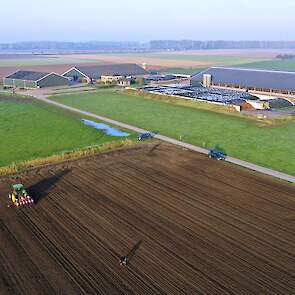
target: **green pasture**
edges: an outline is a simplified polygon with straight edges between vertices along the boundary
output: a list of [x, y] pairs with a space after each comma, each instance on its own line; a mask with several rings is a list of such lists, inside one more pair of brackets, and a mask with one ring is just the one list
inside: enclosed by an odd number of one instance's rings
[[114, 141], [120, 138], [110, 137], [95, 129], [84, 125], [80, 122], [80, 117], [53, 107], [34, 102], [32, 100], [24, 98], [15, 98], [11, 96], [0, 95], [0, 139], [0, 167], [9, 165], [21, 161], [44, 157], [59, 153], [65, 151], [82, 148], [88, 146], [101, 144]]
[[264, 127], [259, 126], [257, 122], [243, 118], [236, 117], [193, 108], [189, 106], [178, 105], [172, 102], [165, 102], [137, 95], [126, 94], [121, 91], [109, 90], [102, 90], [92, 93], [65, 95], [52, 97], [52, 99], [65, 104], [137, 126], [149, 130], [158, 130], [163, 134], [178, 139], [181, 137], [186, 142], [201, 146], [208, 148], [218, 146], [225, 150], [229, 155], [261, 165], [294, 175], [295, 175], [295, 125], [294, 121], [280, 126]]

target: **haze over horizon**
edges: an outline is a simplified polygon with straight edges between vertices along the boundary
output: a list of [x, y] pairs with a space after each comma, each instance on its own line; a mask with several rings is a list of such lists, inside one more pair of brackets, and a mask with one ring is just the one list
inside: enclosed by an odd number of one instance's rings
[[8, 43], [26, 41], [82, 41], [138, 41], [145, 42], [151, 40], [162, 39], [223, 40], [263, 40], [290, 41], [295, 39], [294, 35], [295, 19], [292, 14], [295, 9], [295, 1], [291, 0], [273, 1], [262, 0], [258, 1], [244, 0], [228, 0], [224, 1], [214, 0], [209, 1], [189, 0], [184, 0], [176, 4], [167, 0], [151, 0], [142, 4], [134, 0], [118, 0], [114, 3], [106, 1], [102, 3], [94, 0], [75, 1], [65, 0], [41, 0], [37, 2], [32, 0], [11, 0], [2, 4], [2, 11], [6, 12], [1, 14], [0, 26], [6, 29], [1, 32], [0, 43]]

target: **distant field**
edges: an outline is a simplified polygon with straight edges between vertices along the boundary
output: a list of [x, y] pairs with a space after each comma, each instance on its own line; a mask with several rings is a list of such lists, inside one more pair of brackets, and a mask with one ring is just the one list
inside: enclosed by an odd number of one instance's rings
[[92, 61], [106, 62], [125, 63], [134, 63], [141, 64], [146, 63], [150, 69], [173, 68], [179, 69], [186, 68], [190, 69], [193, 68], [202, 68], [209, 67], [215, 65], [234, 65], [255, 62], [265, 60], [259, 57], [252, 57], [232, 55], [222, 55], [222, 53], [214, 55], [206, 54], [199, 54], [196, 52], [191, 53], [181, 52], [171, 52], [169, 53], [165, 52], [163, 53], [121, 53], [99, 54], [90, 54], [70, 55], [67, 57], [75, 58], [88, 59]]
[[269, 60], [257, 62], [250, 63], [239, 65], [241, 67], [251, 68], [258, 69], [274, 70], [291, 71], [295, 71], [295, 59], [287, 60], [281, 60], [276, 59], [272, 60]]
[[231, 155], [235, 157], [279, 170], [290, 174], [295, 175], [295, 155], [294, 151], [295, 147], [295, 122], [278, 127], [258, 127], [257, 123], [249, 120], [192, 108], [159, 101], [146, 98], [139, 96], [128, 95], [114, 90], [105, 90], [94, 93], [89, 93], [73, 95], [56, 96], [52, 98], [65, 104], [102, 115], [149, 130], [159, 130], [162, 134], [179, 139], [181, 135], [184, 141], [209, 148], [217, 145], [222, 148]]
[[163, 73], [181, 74], [186, 75], [190, 75], [201, 72], [202, 71], [208, 69], [206, 68], [168, 68], [164, 68], [159, 71]]
[[233, 56], [211, 55], [204, 55], [182, 54], [172, 54], [156, 53], [154, 54], [146, 54], [145, 56], [148, 58], [154, 58], [164, 60], [171, 60], [186, 61], [199, 62], [203, 62], [215, 64], [232, 64], [230, 65], [248, 63], [254, 62], [261, 61], [261, 59], [249, 58], [245, 57]]
[[28, 99], [0, 95], [0, 139], [0, 166], [5, 166], [15, 162], [49, 156], [67, 150], [82, 148], [86, 146], [100, 144], [113, 141], [113, 137], [107, 136], [99, 131], [84, 125], [79, 121], [79, 117], [73, 115], [55, 108], [46, 106], [33, 102]]
[[[268, 60], [255, 62], [238, 64], [234, 64], [230, 65], [233, 66], [245, 68], [260, 69], [270, 70], [291, 71], [295, 71], [295, 59], [293, 60], [278, 60], [274, 59], [272, 60]], [[163, 72], [172, 73], [185, 74], [190, 75], [194, 73], [200, 72], [206, 69], [206, 68], [201, 67], [201, 68], [196, 67], [198, 68], [170, 68], [160, 70]]]
[[0, 67], [12, 67], [19, 66], [17, 67], [26, 66], [30, 66], [49, 65], [60, 65], [65, 64], [86, 63], [92, 63], [94, 62], [99, 63], [99, 61], [95, 61], [87, 59], [66, 58], [58, 57], [43, 57], [41, 58], [28, 58], [20, 59], [16, 58], [10, 59], [4, 59], [0, 58]]
[[[79, 54], [48, 56], [14, 56], [8, 57], [0, 54], [0, 69], [25, 67], [56, 66], [71, 65], [87, 63], [91, 64], [114, 63], [136, 63], [140, 65], [146, 63], [150, 69], [182, 74], [191, 74], [212, 66], [236, 66], [262, 69], [285, 70], [295, 70], [295, 60], [280, 60], [274, 59], [275, 53], [267, 52], [258, 52], [254, 50], [242, 51], [221, 51], [167, 52], [145, 53], [117, 53]], [[5, 73], [11, 72], [6, 70]]]

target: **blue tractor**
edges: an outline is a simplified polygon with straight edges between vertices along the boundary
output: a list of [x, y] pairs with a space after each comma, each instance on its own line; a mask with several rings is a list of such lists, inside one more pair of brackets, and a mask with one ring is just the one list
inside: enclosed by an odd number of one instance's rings
[[139, 141], [147, 139], [152, 139], [155, 135], [159, 133], [158, 131], [150, 131], [152, 132], [148, 132], [140, 134], [139, 134], [137, 138]]
[[216, 149], [211, 149], [208, 154], [208, 157], [211, 158], [219, 160], [225, 160], [227, 156], [227, 154]]

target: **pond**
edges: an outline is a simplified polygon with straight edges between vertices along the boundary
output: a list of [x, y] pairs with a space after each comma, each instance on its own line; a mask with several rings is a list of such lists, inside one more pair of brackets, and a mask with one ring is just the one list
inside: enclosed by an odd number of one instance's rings
[[86, 125], [102, 131], [106, 134], [110, 136], [121, 137], [125, 137], [130, 136], [130, 134], [126, 132], [124, 132], [120, 130], [103, 123], [98, 123], [90, 120], [82, 119], [81, 121]]

